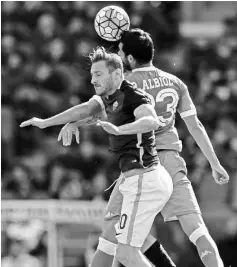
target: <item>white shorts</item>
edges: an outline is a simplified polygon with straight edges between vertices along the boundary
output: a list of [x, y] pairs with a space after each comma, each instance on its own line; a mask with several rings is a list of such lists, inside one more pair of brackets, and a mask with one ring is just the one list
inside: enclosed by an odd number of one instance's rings
[[136, 247], [142, 247], [143, 243], [150, 231], [155, 217], [162, 209], [171, 196], [173, 189], [172, 179], [164, 167], [159, 164], [155, 170], [142, 174], [123, 179], [119, 186], [119, 190], [123, 196], [122, 208], [119, 222], [115, 225], [116, 235], [118, 242]]

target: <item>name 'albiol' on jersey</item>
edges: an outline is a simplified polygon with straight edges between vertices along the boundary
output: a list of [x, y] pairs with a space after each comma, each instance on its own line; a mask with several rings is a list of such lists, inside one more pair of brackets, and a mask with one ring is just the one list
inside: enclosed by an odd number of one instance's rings
[[168, 86], [174, 86], [174, 84], [171, 80], [166, 77], [155, 77], [155, 78], [144, 80], [142, 81], [143, 85], [142, 83], [142, 89], [147, 90], [161, 87]]
[[160, 70], [153, 66], [149, 66], [151, 67], [146, 67], [135, 69], [131, 72], [126, 73], [126, 79], [135, 84], [139, 88], [144, 90], [148, 93], [150, 97], [157, 114], [160, 125], [159, 129], [156, 132], [156, 145], [158, 149], [171, 149], [181, 151], [182, 147], [182, 144], [179, 138], [176, 128], [174, 127], [175, 121], [175, 116], [177, 111], [179, 112], [181, 117], [184, 118], [184, 117], [196, 114], [196, 110], [194, 105], [189, 95], [187, 87], [180, 79], [173, 75]]

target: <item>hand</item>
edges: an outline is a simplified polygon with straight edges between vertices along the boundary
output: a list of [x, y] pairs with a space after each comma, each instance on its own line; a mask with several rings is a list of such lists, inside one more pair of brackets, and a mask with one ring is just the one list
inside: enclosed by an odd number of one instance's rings
[[99, 119], [97, 125], [102, 127], [105, 131], [109, 133], [109, 134], [118, 135], [120, 134], [119, 129], [119, 128], [111, 123], [105, 121], [101, 121]]
[[71, 144], [72, 140], [73, 133], [74, 135], [75, 133], [76, 141], [79, 145], [79, 130], [75, 123], [67, 123], [61, 130], [58, 137], [58, 141], [62, 140], [64, 146], [69, 146]]
[[25, 121], [20, 124], [20, 127], [24, 127], [32, 125], [33, 126], [35, 126], [42, 129], [47, 127], [45, 120], [39, 118], [33, 117], [32, 119]]
[[229, 179], [229, 176], [225, 169], [219, 164], [218, 165], [212, 166], [212, 175], [216, 183], [221, 185], [224, 184], [228, 183]]

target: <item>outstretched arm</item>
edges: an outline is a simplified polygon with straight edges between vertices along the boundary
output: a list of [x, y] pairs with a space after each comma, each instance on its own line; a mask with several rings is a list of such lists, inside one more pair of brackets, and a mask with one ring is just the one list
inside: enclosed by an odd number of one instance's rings
[[100, 113], [82, 120], [78, 121], [74, 123], [67, 123], [61, 130], [58, 137], [58, 141], [61, 141], [61, 139], [64, 146], [68, 146], [71, 145], [73, 135], [75, 135], [76, 141], [79, 145], [79, 127], [84, 126], [96, 124], [98, 121], [98, 119], [106, 119], [106, 118], [103, 113]]
[[20, 127], [23, 127], [31, 125], [34, 126], [41, 128], [44, 128], [56, 125], [64, 124], [69, 122], [73, 122], [87, 118], [101, 111], [101, 107], [99, 103], [95, 100], [92, 97], [89, 101], [71, 108], [67, 110], [52, 117], [45, 119], [33, 118], [22, 123], [21, 123]]

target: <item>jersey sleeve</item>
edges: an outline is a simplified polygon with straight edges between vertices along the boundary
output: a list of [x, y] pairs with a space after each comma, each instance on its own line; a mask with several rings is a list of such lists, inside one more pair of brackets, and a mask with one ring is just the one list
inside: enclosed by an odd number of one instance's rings
[[95, 95], [89, 99], [89, 102], [95, 100], [98, 104], [99, 102], [102, 111], [106, 110], [105, 109], [105, 106], [103, 101], [101, 97], [97, 95]]
[[180, 99], [179, 104], [177, 108], [177, 109], [180, 114], [181, 118], [184, 118], [192, 115], [196, 115], [196, 109], [194, 104], [189, 94], [187, 86], [181, 81], [179, 82], [180, 94]]
[[89, 99], [89, 103], [91, 101], [95, 101], [99, 104], [98, 107], [95, 112], [96, 114], [100, 114], [101, 117], [105, 119], [107, 118], [107, 116], [104, 103], [101, 97], [97, 95], [95, 95]]

